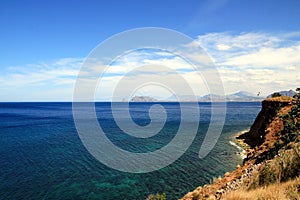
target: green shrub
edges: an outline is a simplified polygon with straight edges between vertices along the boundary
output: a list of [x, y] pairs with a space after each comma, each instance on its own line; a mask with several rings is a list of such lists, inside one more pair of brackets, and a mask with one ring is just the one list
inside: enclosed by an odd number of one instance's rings
[[146, 200], [166, 200], [166, 193], [161, 194], [157, 193], [158, 194], [150, 194]]
[[295, 146], [293, 150], [293, 154], [290, 155], [289, 158], [286, 162], [287, 162], [285, 167], [284, 167], [281, 179], [281, 181], [287, 181], [292, 179], [300, 175], [300, 162], [299, 147]]
[[300, 88], [297, 88], [296, 90], [297, 92], [294, 98], [292, 107], [289, 113], [280, 116], [280, 117], [283, 121], [284, 126], [281, 132], [281, 136], [280, 139], [283, 143], [283, 147], [284, 146], [291, 142], [298, 141], [300, 129], [300, 121], [299, 123], [300, 113], [299, 111], [300, 107]]
[[259, 175], [259, 185], [261, 186], [265, 186], [276, 182], [277, 178], [276, 179], [276, 175], [273, 169], [268, 165], [266, 165], [262, 170]]
[[274, 97], [278, 97], [283, 96], [278, 92], [274, 92], [276, 93], [273, 93], [271, 97], [274, 98]]

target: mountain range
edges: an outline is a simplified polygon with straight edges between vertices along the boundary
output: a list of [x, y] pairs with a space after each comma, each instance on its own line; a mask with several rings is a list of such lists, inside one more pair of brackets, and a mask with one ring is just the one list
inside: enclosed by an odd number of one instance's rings
[[185, 95], [181, 95], [179, 96], [173, 95], [169, 97], [166, 99], [157, 99], [147, 96], [135, 96], [129, 101], [134, 102], [155, 102], [159, 101], [168, 102], [175, 102], [179, 100], [183, 102], [199, 101], [200, 102], [220, 102], [224, 101], [231, 102], [246, 102], [261, 101], [265, 98], [243, 91], [239, 92], [224, 96], [215, 94], [209, 94], [202, 96]]
[[[287, 91], [283, 91], [277, 92], [280, 94], [284, 96], [288, 96], [292, 97], [297, 93], [295, 91], [291, 90]], [[272, 97], [272, 94], [271, 94], [266, 97], [268, 98]]]

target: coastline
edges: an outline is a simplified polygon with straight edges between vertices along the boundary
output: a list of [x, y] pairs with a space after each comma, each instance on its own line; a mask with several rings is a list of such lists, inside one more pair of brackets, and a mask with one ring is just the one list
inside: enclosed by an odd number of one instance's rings
[[232, 146], [236, 147], [239, 150], [235, 153], [238, 155], [240, 155], [240, 157], [244, 160], [246, 157], [247, 159], [247, 151], [250, 147], [245, 142], [244, 144], [243, 140], [237, 138], [240, 136], [248, 132], [249, 132], [250, 128], [249, 128], [234, 134], [233, 135], [229, 142]]
[[[242, 152], [244, 160], [242, 165], [238, 165], [234, 171], [224, 173], [224, 177], [214, 180], [211, 184], [199, 187], [185, 195], [181, 200], [208, 199], [223, 199], [233, 195], [232, 199], [240, 199], [250, 190], [256, 189], [258, 191], [264, 190], [264, 194], [274, 198], [275, 193], [266, 193], [265, 188], [270, 185], [276, 183], [280, 184], [287, 180], [289, 180], [299, 176], [299, 172], [300, 162], [299, 163], [300, 147], [299, 140], [300, 134], [298, 127], [296, 135], [292, 128], [286, 129], [286, 123], [291, 121], [293, 122], [299, 119], [295, 113], [300, 108], [299, 98], [294, 101], [289, 97], [290, 101], [282, 100], [278, 98], [272, 98], [263, 101], [261, 110], [258, 114], [255, 120], [251, 126], [250, 130], [245, 130], [232, 135], [232, 138], [229, 138], [229, 143], [234, 146]], [[296, 136], [291, 140], [293, 134]], [[291, 125], [287, 127], [293, 127], [293, 123]]]

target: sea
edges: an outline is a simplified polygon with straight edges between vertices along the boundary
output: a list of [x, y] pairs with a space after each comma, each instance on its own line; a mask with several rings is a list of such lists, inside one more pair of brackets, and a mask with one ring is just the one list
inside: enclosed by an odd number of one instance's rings
[[[0, 103], [0, 199], [71, 199], [130, 200], [136, 199], [141, 200], [146, 199], [149, 194], [166, 193], [168, 199], [178, 199], [199, 186], [210, 183], [215, 179], [227, 172], [235, 169], [237, 165], [243, 162], [239, 148], [233, 143], [235, 134], [250, 128], [261, 108], [261, 102], [227, 102], [225, 125], [217, 143], [209, 154], [203, 158], [199, 159], [199, 151], [211, 119], [211, 103], [198, 103], [200, 112], [198, 131], [192, 143], [182, 156], [168, 166], [158, 170], [146, 173], [132, 173], [124, 172], [113, 169], [94, 158], [84, 146], [77, 132], [73, 117], [71, 102], [31, 102], [29, 103]], [[158, 103], [164, 108], [167, 115], [167, 120], [160, 133], [149, 138], [137, 138], [124, 134], [115, 121], [111, 109], [111, 103], [105, 102], [96, 102], [95, 108], [99, 124], [107, 136], [115, 145], [129, 152], [147, 152], [159, 149], [168, 144], [177, 132], [180, 122], [180, 104], [175, 102], [164, 102]], [[140, 126], [149, 124], [151, 120], [149, 114], [149, 110], [154, 103], [131, 102], [129, 106], [130, 114], [135, 123]]]

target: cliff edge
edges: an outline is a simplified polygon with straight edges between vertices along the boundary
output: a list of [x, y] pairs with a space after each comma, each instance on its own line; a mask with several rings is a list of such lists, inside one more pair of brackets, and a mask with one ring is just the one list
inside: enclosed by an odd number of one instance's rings
[[276, 196], [280, 199], [299, 199], [300, 195], [300, 136], [300, 89], [297, 89], [297, 93], [294, 98], [285, 96], [270, 98], [262, 101], [262, 108], [255, 121], [248, 132], [243, 133], [237, 136], [237, 142], [246, 150], [247, 156], [244, 161], [242, 166], [238, 166], [234, 171], [225, 173], [224, 177], [220, 177], [211, 184], [199, 187], [185, 195], [181, 200], [214, 199], [269, 199]]

